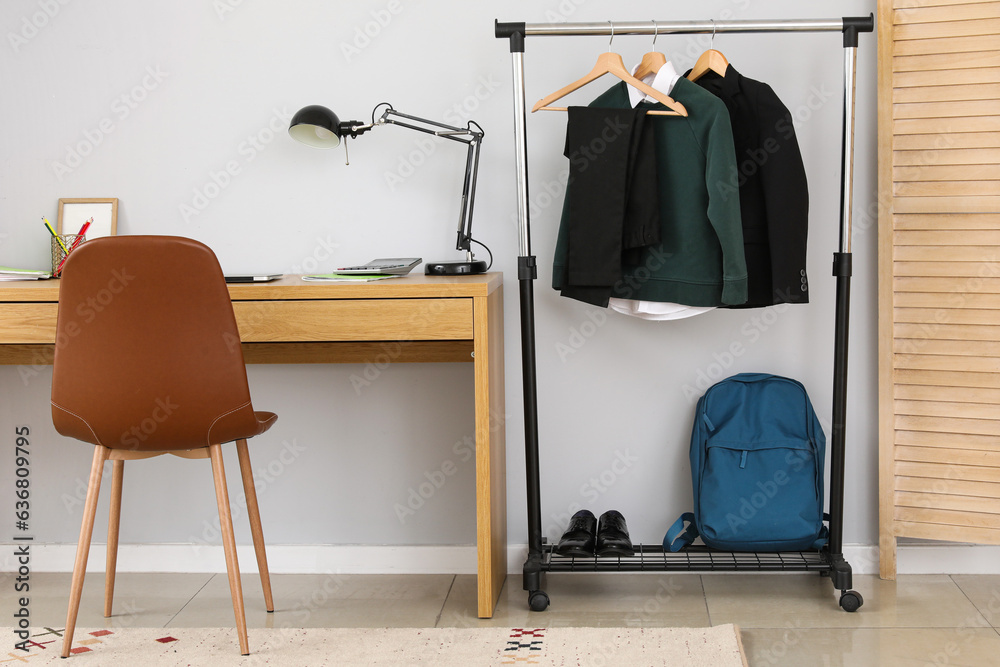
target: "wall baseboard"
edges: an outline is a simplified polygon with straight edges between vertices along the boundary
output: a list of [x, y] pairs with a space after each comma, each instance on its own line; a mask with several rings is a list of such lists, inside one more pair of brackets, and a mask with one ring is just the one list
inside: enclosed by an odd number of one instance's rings
[[[270, 545], [267, 549], [270, 572], [275, 573], [410, 574], [474, 574], [476, 570], [476, 548], [472, 546], [410, 546]], [[1000, 546], [943, 544], [899, 545], [897, 556], [898, 574], [1000, 574]], [[165, 544], [146, 544], [119, 546], [118, 572], [177, 572], [182, 573], [225, 572], [224, 555], [221, 545]], [[30, 572], [70, 572], [74, 561], [76, 546], [71, 544], [30, 544]], [[856, 574], [878, 574], [878, 547], [873, 545], [846, 545], [845, 556]], [[509, 545], [508, 550], [508, 573], [519, 574], [527, 552], [526, 545]], [[13, 550], [24, 544], [2, 544], [4, 556], [0, 559], [0, 572], [16, 572], [19, 564]], [[241, 571], [248, 574], [257, 572], [252, 545], [239, 545], [238, 552]], [[105, 544], [93, 544], [88, 562], [88, 572], [103, 572], [105, 559]]]

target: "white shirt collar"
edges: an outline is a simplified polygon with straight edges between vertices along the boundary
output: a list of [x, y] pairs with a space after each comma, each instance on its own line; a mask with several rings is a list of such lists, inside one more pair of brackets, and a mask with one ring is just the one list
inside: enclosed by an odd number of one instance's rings
[[[650, 74], [643, 78], [642, 81], [656, 90], [669, 95], [680, 77], [669, 60], [654, 74]], [[627, 86], [630, 104], [633, 108], [643, 101], [654, 102], [658, 101], [647, 95], [630, 85]], [[639, 66], [638, 64], [630, 70], [633, 75], [637, 70]]]

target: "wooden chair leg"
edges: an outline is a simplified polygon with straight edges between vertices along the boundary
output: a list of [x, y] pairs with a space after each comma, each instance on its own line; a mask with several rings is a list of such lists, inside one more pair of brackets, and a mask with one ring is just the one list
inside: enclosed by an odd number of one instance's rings
[[81, 530], [74, 566], [62, 653], [63, 658], [69, 657], [83, 588], [101, 482], [104, 464], [112, 450], [102, 446], [95, 446], [95, 449], [84, 508]]
[[209, 447], [215, 486], [220, 522], [228, 575], [239, 641], [241, 655], [249, 655], [248, 641], [240, 576], [235, 540], [222, 454], [221, 445], [214, 444]]
[[265, 547], [256, 492], [253, 479], [250, 458], [246, 439], [241, 439], [236, 443], [252, 536], [261, 583], [267, 611], [273, 613], [274, 609]]
[[107, 546], [105, 589], [105, 599], [104, 614], [106, 618], [112, 615], [113, 600], [115, 583], [120, 521], [122, 488], [123, 484], [124, 460], [114, 460], [113, 464]]

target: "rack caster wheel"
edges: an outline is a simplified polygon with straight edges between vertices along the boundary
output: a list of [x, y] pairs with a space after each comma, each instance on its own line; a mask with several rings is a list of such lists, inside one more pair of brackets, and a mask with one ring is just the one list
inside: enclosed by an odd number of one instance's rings
[[529, 592], [529, 606], [532, 611], [539, 612], [543, 611], [550, 605], [550, 600], [547, 594], [541, 590], [537, 590]]
[[842, 592], [839, 603], [844, 610], [848, 612], [856, 612], [863, 604], [863, 598], [859, 592], [851, 590]]

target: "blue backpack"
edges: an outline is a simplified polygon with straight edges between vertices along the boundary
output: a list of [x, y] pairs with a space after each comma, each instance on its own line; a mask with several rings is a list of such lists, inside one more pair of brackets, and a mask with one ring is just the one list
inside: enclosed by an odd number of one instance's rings
[[690, 449], [694, 504], [694, 513], [684, 513], [666, 533], [663, 549], [676, 552], [692, 542], [699, 535], [708, 547], [730, 551], [797, 551], [818, 549], [826, 543], [828, 531], [823, 522], [825, 437], [804, 387], [796, 380], [768, 374], [742, 373], [721, 381], [709, 388], [697, 404]]

